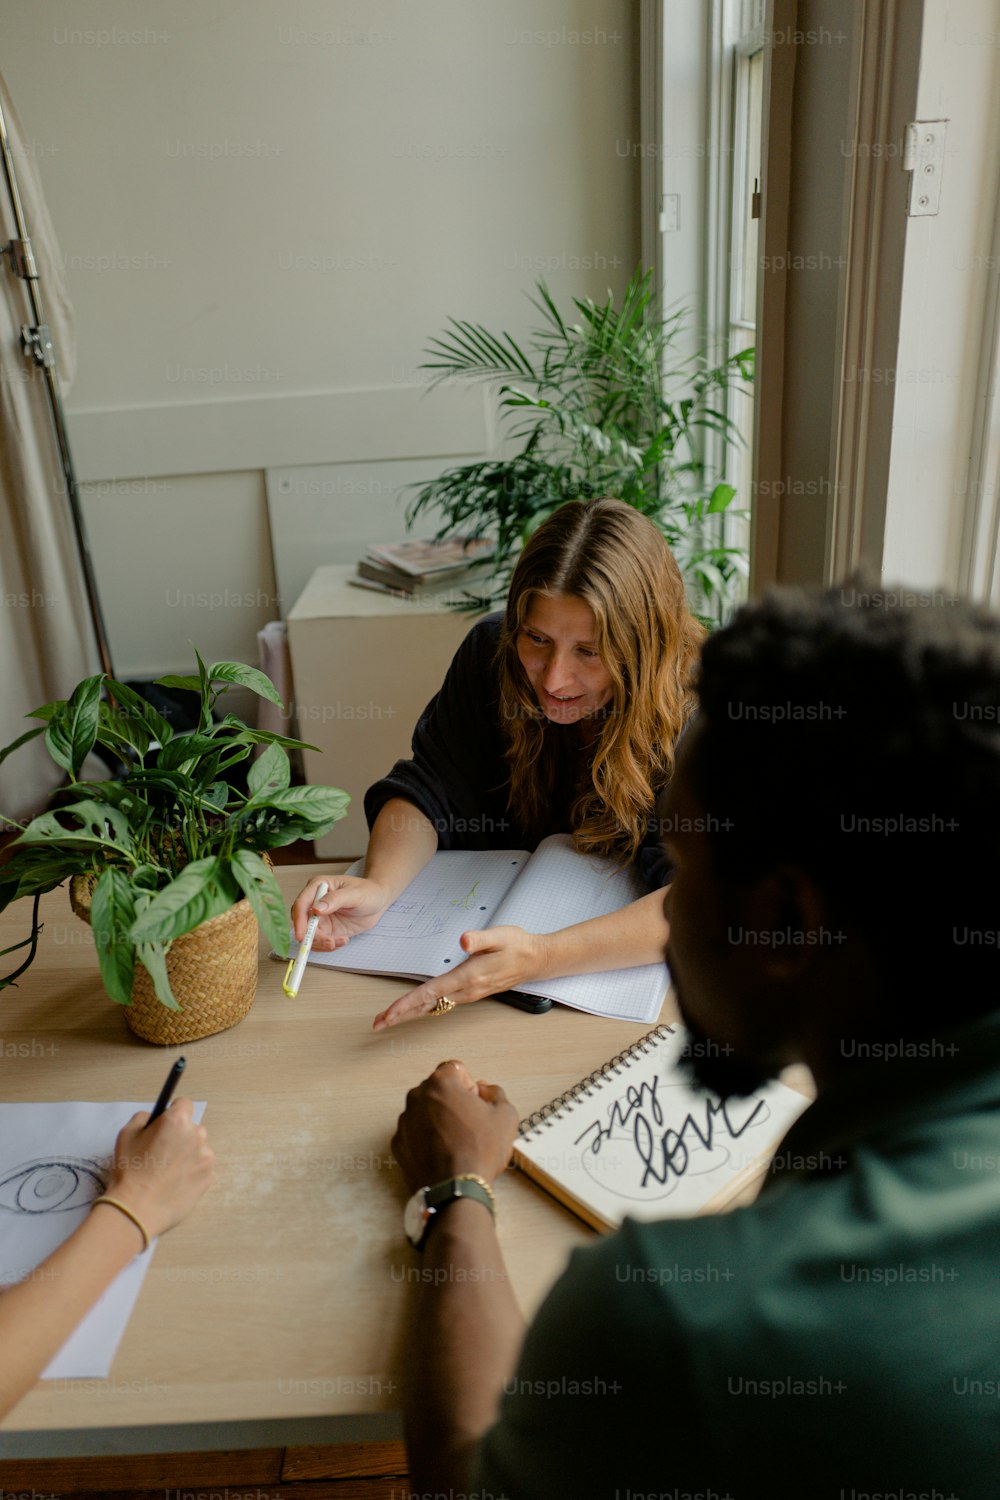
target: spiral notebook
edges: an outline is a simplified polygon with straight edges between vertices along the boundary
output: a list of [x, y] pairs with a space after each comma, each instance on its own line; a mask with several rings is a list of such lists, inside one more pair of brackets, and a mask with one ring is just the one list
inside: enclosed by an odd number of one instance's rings
[[683, 1027], [659, 1026], [521, 1123], [513, 1158], [521, 1169], [596, 1230], [614, 1230], [626, 1216], [641, 1220], [689, 1216], [721, 1210], [765, 1171], [775, 1147], [810, 1101], [802, 1094], [774, 1081], [751, 1096], [723, 1101], [717, 1095], [693, 1089], [678, 1071], [677, 1062], [688, 1041]]

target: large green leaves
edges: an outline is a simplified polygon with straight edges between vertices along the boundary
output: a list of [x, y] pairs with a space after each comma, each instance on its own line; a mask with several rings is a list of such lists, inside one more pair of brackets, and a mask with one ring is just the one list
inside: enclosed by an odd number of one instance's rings
[[237, 851], [232, 860], [232, 871], [253, 909], [260, 927], [271, 946], [281, 957], [288, 957], [289, 933], [289, 918], [281, 891], [273, 872], [257, 854], [245, 849]]
[[174, 736], [174, 730], [167, 720], [147, 701], [132, 689], [117, 681], [109, 681], [109, 690], [117, 706], [118, 716], [123, 722], [123, 731], [128, 735], [138, 735], [141, 729], [144, 741], [143, 754], [152, 739], [165, 746]]
[[68, 701], [57, 706], [48, 723], [45, 733], [46, 746], [53, 760], [75, 778], [87, 756], [93, 748], [97, 738], [101, 689], [104, 679], [103, 674], [96, 674], [79, 683]]
[[187, 775], [194, 766], [209, 756], [216, 757], [221, 748], [219, 740], [208, 734], [194, 733], [175, 737], [170, 743], [163, 746], [158, 754], [156, 763], [159, 770], [171, 770], [176, 769]]
[[113, 709], [110, 703], [103, 701], [99, 705], [99, 716], [98, 739], [100, 743], [111, 749], [126, 763], [132, 758], [132, 751], [140, 760], [149, 748], [150, 736], [142, 721], [129, 721]]
[[0, 911], [14, 900], [45, 893], [54, 888], [73, 875], [83, 873], [92, 868], [92, 855], [83, 847], [75, 851], [54, 850], [38, 846], [21, 850], [0, 869]]
[[280, 696], [269, 678], [260, 670], [241, 663], [226, 661], [218, 662], [206, 668], [199, 655], [199, 676], [167, 675], [156, 680], [160, 685], [196, 692], [206, 697], [211, 684], [217, 682], [245, 687], [279, 707], [283, 706]]
[[135, 962], [135, 948], [128, 934], [135, 917], [135, 895], [127, 877], [116, 868], [109, 868], [102, 874], [95, 887], [91, 899], [91, 922], [102, 978], [109, 996], [120, 1004], [130, 1004]]
[[165, 950], [162, 944], [156, 943], [136, 944], [137, 959], [148, 972], [152, 980], [157, 997], [169, 1010], [182, 1011], [181, 1007], [174, 996], [170, 985], [166, 962]]
[[[166, 963], [166, 950], [163, 943], [158, 942], [136, 943], [136, 958], [146, 970], [152, 981], [157, 998], [170, 1010], [178, 1011], [182, 1009], [173, 995], [169, 980]], [[135, 908], [137, 917], [143, 915], [148, 908], [151, 898], [147, 892], [141, 891], [136, 894]]]
[[[273, 875], [255, 852], [325, 833], [345, 811], [350, 798], [336, 788], [292, 787], [286, 750], [303, 742], [248, 726], [233, 714], [214, 718], [215, 702], [230, 685], [248, 689], [277, 705], [281, 701], [271, 682], [255, 668], [224, 661], [207, 666], [197, 651], [198, 675], [164, 678], [164, 683], [193, 690], [199, 702], [199, 724], [193, 735], [175, 734], [167, 720], [130, 687], [98, 675], [85, 678], [68, 699], [41, 705], [31, 716], [41, 721], [0, 752], [0, 759], [39, 737], [71, 783], [55, 792], [52, 807], [23, 828], [0, 871], [0, 911], [22, 897], [37, 898], [76, 873], [96, 876], [92, 913], [98, 958], [107, 991], [119, 1003], [128, 1003], [137, 961], [149, 972], [160, 1001], [176, 1008], [167, 973], [167, 950], [173, 940], [229, 908], [245, 894], [270, 942], [280, 953], [287, 950], [288, 924], [281, 892]], [[120, 777], [94, 783], [77, 779], [85, 758], [96, 743], [112, 749], [121, 761]], [[229, 769], [248, 758], [257, 743], [266, 747], [247, 775], [247, 795], [228, 780]], [[37, 925], [26, 945], [33, 957]]]
[[16, 739], [0, 751], [0, 765], [14, 751], [23, 745], [46, 732], [45, 724], [32, 728]]
[[[0, 763], [15, 749], [38, 733], [45, 733], [47, 748], [55, 763], [75, 778], [86, 756], [96, 743], [101, 743], [128, 760], [132, 751], [142, 758], [152, 740], [165, 744], [174, 734], [166, 720], [134, 690], [121, 683], [98, 674], [82, 680], [68, 700], [57, 700], [34, 709], [30, 716], [42, 719], [47, 727], [31, 731], [0, 751]], [[105, 684], [111, 701], [101, 698]]]
[[188, 864], [170, 884], [160, 891], [134, 921], [130, 935], [133, 941], [139, 943], [168, 943], [229, 908], [239, 896], [239, 888], [226, 864], [219, 857], [206, 857]]
[[318, 752], [320, 748], [314, 744], [266, 730], [246, 728], [237, 717], [228, 713], [217, 727], [217, 731], [229, 727], [235, 727], [242, 732], [242, 737], [254, 744], [276, 744], [289, 748], [309, 749]]
[[258, 695], [266, 699], [279, 708], [283, 707], [281, 698], [270, 679], [261, 671], [245, 664], [228, 661], [214, 663], [207, 671], [210, 682], [219, 682], [246, 687]]
[[249, 791], [254, 799], [265, 796], [288, 787], [290, 780], [290, 768], [287, 754], [279, 746], [272, 744], [265, 749], [249, 771], [247, 781]]
[[120, 853], [131, 853], [132, 845], [128, 819], [120, 809], [107, 803], [84, 799], [57, 811], [43, 814], [33, 820], [15, 842], [14, 847], [36, 844], [60, 845], [73, 850], [83, 847], [101, 848]]
[[314, 838], [328, 831], [336, 821], [345, 815], [350, 799], [348, 794], [335, 788], [300, 786], [269, 793], [260, 792], [248, 802], [241, 815], [241, 821], [248, 830], [253, 829], [252, 843], [259, 849], [277, 847], [300, 838]]
[[184, 676], [173, 674], [157, 679], [158, 684], [196, 693], [199, 699], [199, 716], [198, 727], [200, 731], [206, 731], [211, 727], [212, 717], [211, 705], [213, 701], [208, 671], [200, 654], [196, 649], [195, 654], [198, 667], [198, 676]]

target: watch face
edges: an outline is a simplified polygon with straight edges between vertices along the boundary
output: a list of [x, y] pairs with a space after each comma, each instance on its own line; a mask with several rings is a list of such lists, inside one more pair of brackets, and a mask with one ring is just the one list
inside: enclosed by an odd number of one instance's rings
[[404, 1230], [411, 1243], [418, 1247], [423, 1238], [429, 1214], [426, 1203], [427, 1188], [421, 1188], [408, 1201], [404, 1210]]

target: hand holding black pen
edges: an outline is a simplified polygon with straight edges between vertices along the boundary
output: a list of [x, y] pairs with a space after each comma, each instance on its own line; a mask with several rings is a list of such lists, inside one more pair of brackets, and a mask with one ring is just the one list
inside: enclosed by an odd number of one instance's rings
[[186, 1065], [185, 1057], [180, 1057], [174, 1063], [162, 1088], [144, 1128], [148, 1128], [162, 1115], [169, 1104]]
[[181, 1098], [158, 1127], [154, 1145], [139, 1147], [145, 1131], [165, 1114], [186, 1063], [183, 1057], [176, 1060], [145, 1123], [137, 1112], [118, 1135], [105, 1191], [91, 1202], [94, 1209], [107, 1204], [132, 1222], [146, 1251], [157, 1236], [181, 1220], [200, 1197], [212, 1180], [214, 1159], [204, 1128], [193, 1121], [193, 1101]]
[[155, 1238], [175, 1227], [190, 1213], [214, 1180], [214, 1158], [204, 1127], [193, 1120], [194, 1102], [181, 1098], [170, 1110], [166, 1108], [184, 1064], [174, 1067], [149, 1119], [162, 1115], [151, 1137], [145, 1134], [144, 1111], [135, 1113], [119, 1132], [107, 1167], [105, 1190], [91, 1204], [91, 1211], [29, 1277], [8, 1287], [0, 1300], [0, 1418], [29, 1389], [89, 1308], [137, 1254], [149, 1248]]

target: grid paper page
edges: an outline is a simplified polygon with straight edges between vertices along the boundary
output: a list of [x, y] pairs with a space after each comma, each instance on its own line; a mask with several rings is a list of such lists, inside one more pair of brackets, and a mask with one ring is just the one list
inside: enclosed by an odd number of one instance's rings
[[[574, 849], [570, 835], [553, 835], [541, 842], [521, 876], [496, 909], [492, 925], [507, 923], [535, 932], [551, 932], [584, 920], [613, 913], [649, 893], [634, 867], [617, 868], [612, 861], [581, 854]], [[670, 982], [665, 965], [655, 964], [520, 984], [514, 987], [521, 992], [544, 996], [589, 1013], [648, 1024], [657, 1020]]]
[[[494, 925], [494, 911], [528, 859], [527, 851], [510, 850], [502, 851], [439, 851], [369, 932], [352, 937], [346, 945], [335, 952], [313, 952], [308, 962], [332, 968], [419, 978], [443, 974], [466, 959], [458, 940], [463, 932]], [[360, 874], [361, 860], [344, 873]]]
[[670, 984], [669, 972], [665, 965], [648, 965], [523, 983], [513, 987], [520, 992], [547, 997], [586, 1013], [648, 1025], [657, 1022]]

